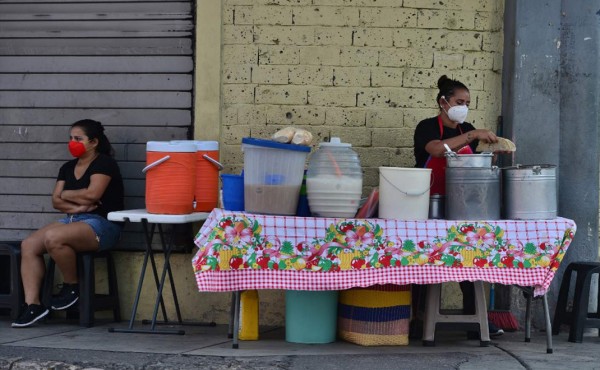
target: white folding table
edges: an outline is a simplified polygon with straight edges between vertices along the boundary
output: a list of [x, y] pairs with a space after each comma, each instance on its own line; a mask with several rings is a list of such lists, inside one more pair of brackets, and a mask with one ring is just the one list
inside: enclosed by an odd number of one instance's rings
[[[160, 304], [165, 323], [169, 323], [167, 316], [162, 294], [166, 279], [168, 273], [176, 311], [178, 324], [183, 324], [174, 282], [170, 265], [170, 256], [172, 251], [174, 238], [174, 231], [173, 229], [166, 240], [163, 225], [185, 224], [207, 220], [209, 213], [200, 212], [178, 215], [148, 213], [146, 209], [135, 209], [112, 212], [108, 213], [107, 218], [111, 221], [141, 223], [143, 228], [146, 244], [143, 262], [128, 328], [109, 328], [109, 332], [147, 333], [162, 334], [185, 334], [184, 330], [156, 330], [158, 310]], [[134, 322], [144, 281], [148, 260], [150, 260], [157, 289], [157, 294], [150, 329], [134, 329]], [[157, 227], [164, 256], [164, 263], [160, 281], [152, 247], [152, 240]]]

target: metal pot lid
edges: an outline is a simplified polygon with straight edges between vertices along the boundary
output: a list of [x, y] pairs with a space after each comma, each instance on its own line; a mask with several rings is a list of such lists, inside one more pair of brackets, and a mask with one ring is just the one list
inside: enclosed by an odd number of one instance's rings
[[450, 153], [446, 153], [444, 154], [448, 157], [456, 158], [460, 158], [475, 157], [473, 158], [482, 157], [493, 157], [493, 153], [486, 153], [466, 154], [459, 154], [455, 153], [454, 155], [450, 155]]
[[515, 166], [505, 167], [501, 168], [504, 170], [526, 170], [545, 169], [553, 169], [557, 167], [556, 165], [547, 164], [529, 165], [516, 164]]

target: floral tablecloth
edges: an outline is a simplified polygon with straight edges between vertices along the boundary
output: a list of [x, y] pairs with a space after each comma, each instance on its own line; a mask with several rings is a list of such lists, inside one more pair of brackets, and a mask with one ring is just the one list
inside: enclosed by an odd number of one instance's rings
[[571, 219], [559, 218], [548, 220], [467, 220], [463, 221], [447, 220], [404, 221], [384, 219], [341, 219], [261, 215], [214, 209], [194, 239], [199, 249], [192, 262], [199, 291], [230, 291], [251, 289], [336, 290], [390, 283], [397, 284], [430, 284], [451, 281], [484, 281], [511, 285], [534, 286], [536, 296], [546, 292], [575, 234], [576, 224]]

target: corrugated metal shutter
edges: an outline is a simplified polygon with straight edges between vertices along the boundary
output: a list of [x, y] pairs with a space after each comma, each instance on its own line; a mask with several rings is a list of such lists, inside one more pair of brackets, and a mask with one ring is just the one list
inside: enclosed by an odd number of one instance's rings
[[142, 1], [30, 0], [0, 1], [0, 240], [20, 240], [34, 230], [56, 219], [58, 215], [52, 207], [50, 198], [59, 166], [70, 157], [67, 147], [69, 125], [78, 119], [89, 118], [99, 120], [105, 125], [125, 179], [127, 208], [144, 208], [144, 178], [141, 172], [145, 161], [145, 142], [151, 140], [187, 139], [192, 131], [193, 41], [192, 1]]

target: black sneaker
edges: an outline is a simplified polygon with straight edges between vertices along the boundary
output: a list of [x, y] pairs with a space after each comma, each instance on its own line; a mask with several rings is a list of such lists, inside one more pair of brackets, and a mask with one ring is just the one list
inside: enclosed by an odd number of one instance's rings
[[14, 328], [21, 328], [30, 326], [47, 315], [48, 315], [49, 311], [47, 308], [42, 305], [34, 304], [29, 304], [31, 305], [26, 305], [20, 316], [10, 325]]
[[79, 284], [69, 284], [63, 283], [62, 287], [59, 293], [52, 297], [51, 306], [52, 310], [63, 310], [71, 306], [77, 302], [79, 298]]

